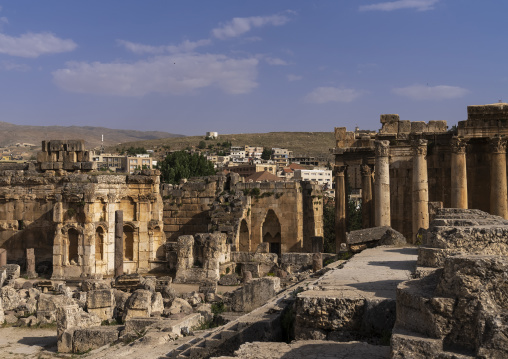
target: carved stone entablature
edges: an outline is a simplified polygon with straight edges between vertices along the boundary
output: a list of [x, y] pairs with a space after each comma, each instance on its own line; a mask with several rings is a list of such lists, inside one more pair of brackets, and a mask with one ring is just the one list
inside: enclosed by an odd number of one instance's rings
[[427, 150], [428, 140], [422, 139], [418, 139], [414, 141], [413, 141], [412, 145], [413, 149], [413, 152], [415, 156], [421, 155], [426, 156], [427, 154]]
[[492, 153], [497, 153], [501, 154], [502, 153], [506, 153], [507, 141], [507, 139], [503, 137], [496, 136], [490, 140], [490, 149]]
[[372, 172], [372, 170], [370, 166], [368, 165], [361, 165], [361, 175], [365, 177], [367, 177], [371, 176]]
[[451, 140], [450, 144], [452, 153], [462, 154], [466, 153], [466, 150], [467, 142], [464, 138], [460, 138], [456, 136], [454, 136]]
[[385, 140], [378, 140], [374, 142], [375, 146], [375, 155], [378, 157], [385, 157], [389, 156], [389, 141]]

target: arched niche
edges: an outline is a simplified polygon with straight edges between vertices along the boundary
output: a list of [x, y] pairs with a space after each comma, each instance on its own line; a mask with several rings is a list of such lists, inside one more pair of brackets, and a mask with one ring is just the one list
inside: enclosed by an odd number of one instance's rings
[[280, 258], [281, 252], [281, 227], [280, 222], [277, 216], [274, 211], [271, 209], [268, 211], [262, 226], [262, 230], [263, 242], [270, 243], [270, 253], [276, 253]]
[[79, 231], [74, 228], [69, 228], [67, 232], [68, 242], [68, 263], [74, 265], [80, 264], [79, 263], [79, 239], [80, 235]]
[[100, 226], [96, 228], [95, 237], [95, 257], [96, 261], [103, 261], [104, 259], [104, 244], [105, 232], [104, 227]]

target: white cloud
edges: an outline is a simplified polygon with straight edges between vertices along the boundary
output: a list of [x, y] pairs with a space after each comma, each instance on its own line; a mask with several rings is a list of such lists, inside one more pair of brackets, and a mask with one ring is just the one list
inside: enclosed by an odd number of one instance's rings
[[285, 66], [289, 64], [286, 61], [279, 58], [265, 57], [265, 61], [270, 65], [274, 65]]
[[384, 2], [375, 4], [365, 5], [360, 6], [359, 9], [361, 11], [391, 11], [403, 9], [415, 9], [419, 11], [426, 11], [434, 9], [434, 5], [441, 0], [395, 0], [397, 1]]
[[225, 39], [239, 36], [249, 31], [254, 28], [262, 27], [267, 25], [278, 26], [286, 24], [291, 19], [287, 16], [278, 14], [279, 15], [245, 17], [243, 18], [237, 17], [226, 23], [222, 24], [218, 27], [212, 30], [213, 36], [219, 39]]
[[208, 54], [180, 54], [171, 56], [161, 56], [132, 63], [90, 63], [80, 62], [68, 63], [66, 68], [53, 71], [53, 80], [60, 87], [68, 91], [83, 93], [104, 94], [123, 96], [141, 96], [152, 93], [188, 94], [202, 88], [211, 87], [216, 87], [229, 94], [239, 94], [248, 93], [257, 86], [256, 82], [258, 59], [254, 58], [235, 59], [224, 55]]
[[186, 52], [190, 52], [194, 50], [198, 47], [208, 45], [212, 42], [208, 39], [203, 39], [194, 42], [186, 40], [178, 45], [173, 45], [153, 46], [130, 42], [125, 40], [117, 40], [118, 44], [124, 47], [128, 50], [137, 54], [146, 54], [144, 53], [153, 54], [173, 53]]
[[5, 61], [0, 63], [0, 70], [12, 71], [16, 71], [25, 72], [30, 70], [31, 69], [30, 66], [29, 66], [25, 64], [21, 64], [10, 62]]
[[17, 37], [12, 37], [4, 34], [0, 34], [0, 53], [9, 55], [22, 57], [35, 58], [41, 55], [45, 54], [66, 52], [74, 50], [77, 46], [72, 40], [66, 39], [61, 39], [50, 33], [28, 33]]
[[399, 88], [393, 88], [392, 93], [402, 96], [417, 100], [434, 100], [451, 99], [463, 97], [465, 95], [469, 92], [468, 90], [460, 87], [443, 85], [433, 86], [427, 86], [416, 84], [411, 86]]
[[353, 101], [357, 98], [362, 94], [361, 92], [353, 89], [340, 88], [332, 87], [318, 87], [305, 96], [305, 102], [311, 103], [322, 104], [328, 102], [343, 102], [348, 103]]
[[304, 78], [301, 76], [292, 74], [288, 74], [287, 77], [288, 81], [290, 81], [290, 82], [302, 80]]

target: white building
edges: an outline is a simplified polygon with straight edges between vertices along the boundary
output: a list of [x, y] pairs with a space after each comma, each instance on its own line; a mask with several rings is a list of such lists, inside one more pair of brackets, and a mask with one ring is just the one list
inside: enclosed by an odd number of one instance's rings
[[206, 137], [212, 139], [217, 139], [218, 137], [218, 132], [206, 132]]
[[315, 169], [311, 170], [307, 169], [295, 169], [294, 172], [294, 179], [299, 180], [314, 181], [323, 186], [324, 189], [328, 190], [332, 190], [333, 183], [332, 172], [331, 170]]

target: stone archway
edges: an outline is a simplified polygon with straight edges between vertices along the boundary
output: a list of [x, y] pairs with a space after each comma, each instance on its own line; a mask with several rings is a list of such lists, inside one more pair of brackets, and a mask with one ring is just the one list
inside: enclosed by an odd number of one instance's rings
[[281, 254], [281, 227], [280, 222], [277, 216], [274, 211], [272, 209], [268, 210], [268, 211], [262, 226], [262, 234], [263, 242], [269, 243], [270, 247], [270, 253], [276, 253], [280, 258]]
[[240, 228], [239, 239], [239, 251], [242, 252], [249, 252], [250, 250], [250, 238], [249, 229], [247, 223], [245, 219], [244, 218], [241, 222]]

